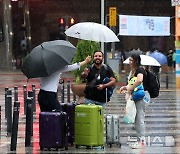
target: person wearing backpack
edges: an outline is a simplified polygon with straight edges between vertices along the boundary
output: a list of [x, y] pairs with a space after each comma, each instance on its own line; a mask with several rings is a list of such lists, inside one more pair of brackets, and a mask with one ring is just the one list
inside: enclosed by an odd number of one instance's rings
[[84, 71], [82, 74], [82, 78], [86, 78], [87, 82], [85, 90], [85, 96], [84, 103], [87, 104], [93, 104], [100, 105], [104, 107], [105, 107], [107, 101], [109, 101], [111, 95], [107, 95], [109, 96], [106, 101], [106, 89], [112, 92], [112, 88], [115, 87], [116, 83], [116, 79], [112, 70], [110, 66], [103, 64], [103, 56], [104, 56], [103, 52], [99, 51], [95, 51], [94, 54], [93, 61], [94, 63], [89, 67], [84, 69]]
[[[154, 67], [150, 66], [152, 67], [146, 66], [144, 67], [146, 68], [144, 68], [146, 72], [147, 76], [147, 82], [148, 80], [147, 85], [148, 89], [147, 89], [149, 93], [151, 98], [155, 98], [159, 96], [160, 85], [159, 76], [152, 68]], [[158, 65], [157, 67], [159, 67]]]
[[151, 66], [152, 71], [153, 71], [158, 78], [159, 79], [160, 78], [159, 74], [160, 70], [160, 66]]
[[147, 79], [146, 70], [145, 72], [144, 68], [140, 67], [141, 62], [141, 58], [139, 54], [133, 53], [129, 58], [129, 63], [131, 70], [129, 77], [129, 78], [136, 77], [137, 77], [137, 79], [133, 85], [129, 86], [130, 85], [124, 86], [123, 86], [119, 89], [120, 93], [124, 93], [122, 92], [127, 91], [127, 93], [132, 94], [133, 90], [138, 86], [141, 84], [143, 84], [145, 95], [142, 99], [134, 101], [136, 106], [136, 111], [137, 111], [135, 119], [135, 125], [137, 140], [135, 143], [130, 145], [132, 149], [143, 148], [141, 147], [145, 146], [145, 111], [150, 101], [150, 96], [148, 90], [147, 83]]

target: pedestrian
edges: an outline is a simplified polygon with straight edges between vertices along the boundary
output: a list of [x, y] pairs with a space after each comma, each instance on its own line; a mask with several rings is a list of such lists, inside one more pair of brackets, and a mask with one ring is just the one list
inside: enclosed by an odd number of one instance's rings
[[172, 71], [173, 62], [172, 58], [173, 52], [171, 49], [168, 51], [167, 57], [168, 65], [168, 70], [169, 72]]
[[46, 77], [43, 77], [41, 78], [40, 89], [38, 96], [38, 100], [40, 108], [40, 111], [43, 112], [61, 111], [61, 107], [57, 97], [57, 91], [60, 77], [63, 72], [66, 72], [78, 69], [80, 69], [81, 66], [86, 64], [90, 62], [91, 61], [91, 57], [89, 56], [87, 56], [85, 60], [81, 62], [70, 65], [65, 66], [64, 68], [57, 71], [51, 75]]
[[147, 50], [145, 55], [149, 56], [151, 52], [149, 49], [148, 52]]
[[125, 73], [123, 72], [125, 72], [124, 67], [124, 63], [123, 63], [126, 59], [125, 51], [123, 50], [122, 49], [121, 56], [121, 72]]
[[145, 95], [142, 99], [135, 101], [136, 109], [137, 111], [135, 119], [135, 125], [137, 140], [135, 143], [130, 145], [132, 149], [138, 148], [142, 148], [145, 143], [145, 112], [146, 108], [150, 101], [150, 96], [147, 90], [148, 89], [147, 84], [147, 78], [145, 70], [143, 67], [140, 67], [141, 59], [139, 54], [133, 53], [129, 58], [129, 65], [131, 69], [129, 76], [129, 79], [133, 77], [137, 77], [137, 78], [134, 84], [130, 86], [129, 85], [125, 86], [123, 86], [119, 89], [120, 93], [124, 93], [122, 92], [127, 91], [127, 93], [131, 93], [132, 95], [132, 91], [138, 86], [143, 83], [144, 91], [145, 91]]
[[173, 72], [177, 71], [176, 70], [176, 52], [174, 51], [172, 56], [173, 64]]
[[[106, 101], [106, 88], [110, 88], [114, 87], [116, 83], [116, 79], [112, 70], [110, 66], [103, 64], [103, 59], [104, 55], [103, 52], [99, 51], [95, 51], [94, 54], [93, 60], [93, 64], [89, 67], [84, 69], [84, 72], [82, 73], [82, 77], [87, 79], [87, 83], [84, 93], [85, 91], [85, 96], [84, 103], [87, 104], [91, 104], [102, 105], [104, 108], [105, 106], [107, 101], [111, 100], [110, 99], [109, 96]], [[109, 80], [109, 82], [103, 84], [103, 80], [106, 78], [110, 79]]]
[[20, 52], [21, 50], [21, 55], [26, 56], [27, 52], [27, 41], [25, 37], [22, 37], [20, 44], [21, 49]]

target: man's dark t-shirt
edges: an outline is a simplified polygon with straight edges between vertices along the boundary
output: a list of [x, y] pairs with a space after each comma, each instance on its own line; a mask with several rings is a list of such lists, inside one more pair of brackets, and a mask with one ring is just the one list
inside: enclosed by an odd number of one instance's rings
[[[97, 89], [97, 85], [102, 84], [102, 83], [104, 79], [104, 78], [109, 77], [109, 78], [111, 77], [115, 78], [114, 74], [111, 68], [107, 65], [105, 66], [103, 65], [101, 70], [100, 73], [96, 79], [95, 84], [91, 86], [87, 86], [87, 88], [85, 90], [85, 98], [100, 102], [106, 102], [106, 91], [105, 89], [101, 90], [99, 90]], [[93, 67], [89, 67], [90, 71], [87, 77], [86, 76], [87, 81], [87, 85], [91, 84], [91, 82], [95, 77], [98, 73], [99, 69], [97, 69], [93, 64]], [[109, 101], [108, 99], [107, 101]]]

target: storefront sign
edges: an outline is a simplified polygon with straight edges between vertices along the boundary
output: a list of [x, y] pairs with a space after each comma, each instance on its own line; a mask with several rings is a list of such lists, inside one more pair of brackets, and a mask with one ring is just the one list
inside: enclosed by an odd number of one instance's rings
[[119, 35], [139, 36], [169, 36], [170, 34], [170, 17], [145, 16], [139, 16], [123, 15], [119, 15]]

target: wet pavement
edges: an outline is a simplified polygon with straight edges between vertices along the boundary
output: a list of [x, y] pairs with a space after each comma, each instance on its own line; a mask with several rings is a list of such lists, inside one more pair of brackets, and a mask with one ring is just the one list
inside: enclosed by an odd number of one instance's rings
[[[166, 82], [163, 82], [167, 79], [166, 76], [161, 75], [161, 84], [162, 86], [160, 94], [158, 98], [152, 100], [150, 104], [147, 109], [146, 116], [146, 147], [142, 149], [138, 149], [132, 150], [129, 146], [133, 141], [132, 135], [133, 137], [135, 134], [135, 132], [132, 125], [123, 123], [123, 118], [125, 103], [124, 96], [123, 94], [119, 94], [115, 91], [109, 104], [108, 105], [107, 113], [118, 114], [120, 117], [120, 134], [122, 147], [120, 149], [117, 145], [113, 145], [111, 149], [105, 145], [105, 149], [99, 149], [98, 147], [93, 149], [87, 149], [83, 148], [77, 149], [73, 146], [69, 146], [69, 149], [65, 151], [60, 150], [58, 151], [40, 151], [39, 144], [39, 122], [39, 107], [36, 102], [36, 113], [33, 120], [33, 135], [30, 147], [25, 147], [25, 118], [23, 105], [24, 101], [23, 96], [23, 85], [27, 85], [27, 90], [32, 90], [32, 84], [35, 84], [36, 88], [36, 94], [38, 93], [39, 87], [39, 79], [30, 79], [27, 83], [27, 78], [17, 71], [18, 72], [0, 72], [0, 92], [1, 120], [0, 143], [0, 153], [65, 153], [139, 153], [143, 154], [148, 153], [180, 153], [180, 90], [175, 89], [175, 76], [172, 74], [169, 75], [170, 83], [167, 90], [166, 87]], [[7, 128], [5, 116], [5, 86], [13, 90], [14, 86], [18, 86], [19, 93], [18, 98], [20, 102], [20, 110], [18, 131], [17, 146], [16, 151], [10, 151], [11, 137], [8, 138], [6, 128]], [[126, 79], [124, 75], [121, 75], [121, 79], [118, 86], [125, 84]], [[72, 80], [72, 76], [68, 74], [64, 74], [62, 78]]]

